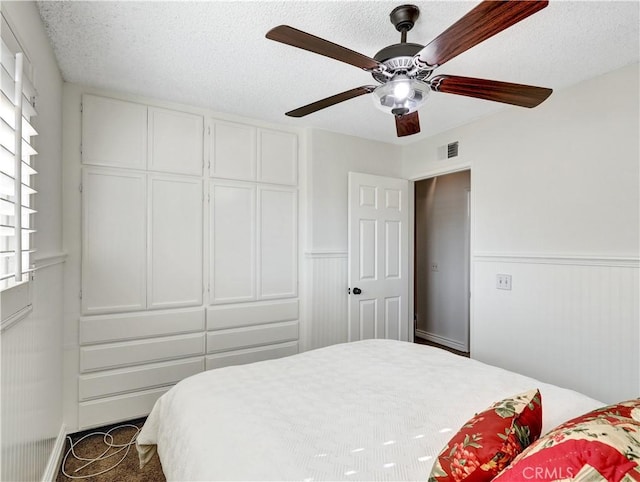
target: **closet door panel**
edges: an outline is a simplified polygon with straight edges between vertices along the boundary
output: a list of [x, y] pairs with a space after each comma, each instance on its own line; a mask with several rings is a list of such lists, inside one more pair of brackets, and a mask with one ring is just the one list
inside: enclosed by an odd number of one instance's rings
[[82, 102], [82, 163], [87, 164], [93, 164], [105, 166], [145, 169], [147, 160], [147, 107], [139, 104], [90, 95], [83, 95]]
[[258, 169], [258, 179], [260, 182], [292, 185], [297, 185], [297, 179], [298, 175], [297, 136], [290, 133], [261, 129], [259, 130]]
[[149, 176], [149, 222], [148, 233], [149, 239], [148, 308], [170, 308], [200, 305], [202, 301], [202, 277], [203, 249], [202, 245], [203, 203], [202, 180], [187, 177], [155, 174]]
[[225, 303], [255, 300], [256, 296], [256, 247], [256, 188], [254, 184], [217, 181], [211, 183], [210, 194], [210, 258], [211, 262], [210, 297], [212, 304]]
[[82, 270], [82, 310], [84, 314], [92, 314], [141, 310], [146, 308], [146, 175], [141, 173], [95, 168], [85, 168], [83, 172], [83, 206], [82, 229], [83, 233]]
[[211, 137], [212, 141], [211, 152], [211, 176], [216, 177], [252, 181], [256, 180], [256, 128], [246, 125], [217, 121], [212, 124], [213, 133]]
[[194, 175], [201, 175], [203, 164], [203, 117], [191, 114], [164, 109], [150, 107], [148, 116], [149, 126], [149, 170]]
[[297, 193], [296, 189], [259, 186], [258, 191], [259, 219], [259, 236], [258, 240], [259, 252], [259, 278], [258, 298], [263, 299], [290, 297], [297, 296], [297, 236]]

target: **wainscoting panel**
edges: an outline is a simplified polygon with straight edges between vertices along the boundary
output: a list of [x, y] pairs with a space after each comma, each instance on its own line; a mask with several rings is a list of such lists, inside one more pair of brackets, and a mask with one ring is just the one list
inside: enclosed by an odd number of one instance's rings
[[[547, 382], [573, 389], [605, 402], [613, 402], [640, 396], [639, 313], [639, 264], [637, 259], [608, 261], [594, 258], [532, 258], [476, 256], [474, 262], [473, 316], [471, 326], [471, 356], [476, 359], [522, 373]], [[512, 290], [496, 290], [496, 277], [499, 273], [512, 275]]]
[[[33, 311], [0, 331], [0, 391], [1, 395], [0, 412], [0, 439], [1, 443], [0, 464], [0, 481], [40, 480], [51, 456], [62, 424], [62, 381], [61, 377], [62, 353], [62, 261], [43, 268], [38, 268], [31, 283]], [[40, 264], [36, 259], [36, 267]]]
[[309, 310], [307, 318], [309, 322], [308, 335], [308, 346], [312, 349], [339, 343], [347, 342], [348, 318], [348, 276], [348, 260], [346, 252], [317, 252], [306, 253], [309, 277]]

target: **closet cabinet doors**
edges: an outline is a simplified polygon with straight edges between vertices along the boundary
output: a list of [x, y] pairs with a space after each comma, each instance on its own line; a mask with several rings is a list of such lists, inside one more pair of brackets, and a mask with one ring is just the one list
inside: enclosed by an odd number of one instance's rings
[[210, 209], [210, 274], [211, 304], [231, 303], [293, 297], [297, 296], [297, 192], [295, 188], [261, 185], [246, 182], [212, 181], [210, 189], [211, 196]]
[[211, 304], [251, 301], [256, 300], [256, 188], [255, 184], [227, 181], [212, 181], [210, 185], [210, 253], [211, 266], [210, 273], [210, 300]]
[[258, 295], [260, 299], [268, 299], [292, 297], [297, 296], [297, 190], [289, 188], [272, 186], [259, 186], [258, 191], [259, 227], [259, 263], [260, 271]]
[[201, 176], [203, 168], [203, 117], [171, 110], [149, 107], [148, 112], [149, 151], [148, 156], [149, 170], [183, 174]]
[[90, 167], [83, 171], [83, 202], [82, 311], [84, 315], [194, 306], [202, 305], [202, 252], [203, 196], [201, 179], [188, 177], [114, 170]]
[[256, 128], [248, 125], [219, 121], [214, 121], [211, 125], [211, 158], [210, 177], [252, 181], [256, 181]]
[[113, 167], [118, 167], [138, 169], [145, 169], [147, 160], [147, 107], [144, 105], [91, 95], [84, 95], [82, 101], [82, 163]]
[[298, 228], [297, 224], [298, 144], [296, 134], [211, 119], [211, 163], [210, 176], [215, 179], [210, 182], [210, 220], [209, 225], [210, 263], [210, 305], [295, 297], [298, 293], [297, 260]]
[[149, 176], [149, 215], [148, 236], [149, 242], [148, 265], [148, 308], [170, 308], [202, 305], [202, 231], [203, 215], [202, 208], [203, 196], [201, 180], [180, 176], [154, 174]]
[[142, 310], [146, 308], [146, 191], [146, 175], [142, 173], [96, 168], [85, 168], [83, 173], [82, 260], [82, 310], [84, 314], [91, 314]]

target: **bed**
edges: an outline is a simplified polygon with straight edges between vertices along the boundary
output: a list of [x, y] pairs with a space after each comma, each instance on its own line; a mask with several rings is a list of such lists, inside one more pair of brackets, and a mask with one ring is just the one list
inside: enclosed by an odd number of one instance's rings
[[207, 371], [181, 381], [157, 401], [137, 439], [140, 460], [142, 465], [157, 451], [167, 480], [426, 480], [436, 457], [454, 433], [471, 417], [497, 400], [534, 388], [539, 388], [543, 402], [543, 433], [565, 421], [603, 405], [598, 401], [572, 391], [449, 353], [438, 348], [390, 340], [368, 340], [327, 347], [280, 359]]

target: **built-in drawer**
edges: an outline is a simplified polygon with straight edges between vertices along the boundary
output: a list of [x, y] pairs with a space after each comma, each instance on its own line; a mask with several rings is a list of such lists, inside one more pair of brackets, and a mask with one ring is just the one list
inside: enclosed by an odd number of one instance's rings
[[298, 340], [298, 321], [284, 322], [214, 331], [207, 333], [207, 353], [213, 353], [251, 347]]
[[204, 357], [164, 362], [86, 374], [79, 377], [79, 399], [82, 401], [140, 390], [153, 388], [175, 384], [182, 379], [200, 372], [204, 371]]
[[285, 301], [261, 302], [207, 307], [207, 330], [216, 330], [278, 322], [298, 320], [298, 300], [289, 300]]
[[84, 402], [80, 402], [78, 416], [79, 430], [84, 430], [90, 428], [147, 416], [158, 399], [172, 387], [164, 387], [159, 388], [106, 398]]
[[191, 357], [204, 354], [205, 346], [205, 334], [201, 333], [181, 335], [99, 345], [80, 347], [80, 373], [86, 372], [173, 359]]
[[150, 311], [138, 313], [133, 313], [87, 316], [81, 317], [79, 322], [80, 344], [82, 345], [153, 337], [203, 331], [205, 324], [205, 313], [204, 308]]
[[206, 356], [206, 369], [222, 368], [227, 366], [238, 365], [278, 358], [292, 355], [298, 353], [298, 341], [258, 347], [219, 353]]

